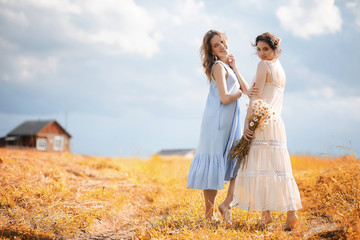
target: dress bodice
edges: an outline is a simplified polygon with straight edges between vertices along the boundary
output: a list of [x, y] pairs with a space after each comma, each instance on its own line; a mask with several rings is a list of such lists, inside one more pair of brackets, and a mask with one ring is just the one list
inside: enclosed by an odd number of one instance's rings
[[273, 112], [274, 110], [277, 116], [281, 116], [283, 101], [283, 97], [284, 87], [281, 86], [277, 83], [280, 82], [285, 83], [286, 77], [283, 69], [278, 59], [274, 63], [269, 61], [266, 61], [270, 69], [272, 78], [272, 82], [267, 82], [264, 87], [262, 96], [261, 98], [271, 105]]
[[266, 83], [264, 88], [263, 93], [261, 98], [265, 100], [271, 106], [273, 111], [275, 112], [277, 116], [281, 116], [282, 109], [283, 95], [284, 88], [274, 83]]
[[[228, 78], [227, 76], [226, 81], [227, 92], [230, 93], [234, 93], [239, 90], [240, 86], [239, 82], [234, 72], [230, 67], [229, 65], [221, 61], [217, 61], [213, 64], [213, 68], [216, 64], [217, 63], [219, 63], [224, 67], [228, 74]], [[213, 77], [212, 74], [213, 71], [211, 71], [211, 84], [218, 96], [218, 93], [216, 81]]]

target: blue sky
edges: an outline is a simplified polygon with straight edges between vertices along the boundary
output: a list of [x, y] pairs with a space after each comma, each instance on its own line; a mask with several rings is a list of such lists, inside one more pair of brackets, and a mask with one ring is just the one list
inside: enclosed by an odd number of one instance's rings
[[[203, 35], [212, 28], [227, 33], [230, 52], [235, 55], [238, 68], [247, 81], [251, 82], [254, 76], [258, 59], [251, 44], [257, 35], [267, 31], [281, 38], [282, 53], [280, 60], [287, 74], [287, 83], [284, 100], [283, 118], [286, 125], [289, 153], [296, 154], [337, 155], [347, 153], [348, 147], [359, 154], [360, 148], [360, 83], [359, 78], [360, 60], [360, 0], [333, 1], [329, 0], [284, 0], [276, 1], [254, 0], [212, 1], [182, 0], [171, 1], [161, 0], [148, 1], [142, 0], [78, 0], [0, 0], [0, 136], [4, 136], [23, 121], [55, 119], [72, 134], [72, 153], [119, 157], [136, 156], [147, 157], [162, 149], [175, 148], [195, 148], [198, 140], [202, 115], [208, 90], [207, 80], [201, 66], [199, 51]], [[247, 96], [241, 99], [243, 118], [246, 110]]]

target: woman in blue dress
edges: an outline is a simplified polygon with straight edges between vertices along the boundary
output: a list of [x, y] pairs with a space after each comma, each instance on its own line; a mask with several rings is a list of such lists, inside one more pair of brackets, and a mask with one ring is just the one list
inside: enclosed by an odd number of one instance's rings
[[227, 196], [223, 203], [219, 205], [219, 209], [224, 221], [230, 222], [230, 216], [231, 204], [233, 199], [234, 181], [238, 170], [237, 161], [227, 161], [227, 157], [233, 145], [241, 136], [240, 112], [239, 99], [243, 93], [247, 95], [249, 86], [236, 68], [234, 55], [229, 54], [226, 35], [214, 30], [210, 30], [204, 36], [202, 45], [200, 49], [203, 66], [210, 85], [205, 109], [203, 115], [200, 137], [194, 158], [190, 167], [187, 182], [187, 188], [203, 190], [205, 205], [205, 219], [217, 220], [214, 213], [215, 200], [218, 190], [223, 189], [225, 183], [230, 180]]

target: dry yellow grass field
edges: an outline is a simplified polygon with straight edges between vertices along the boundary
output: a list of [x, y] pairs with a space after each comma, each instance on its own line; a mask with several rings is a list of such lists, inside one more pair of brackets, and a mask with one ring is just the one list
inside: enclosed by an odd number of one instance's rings
[[[0, 149], [0, 239], [176, 239], [359, 239], [360, 231], [360, 165], [353, 155], [334, 158], [324, 158], [305, 156], [291, 156], [293, 172], [299, 186], [303, 207], [298, 213], [300, 220], [295, 231], [285, 233], [283, 229], [286, 215], [282, 213], [274, 213], [275, 221], [262, 230], [256, 226], [261, 213], [234, 209], [231, 226], [220, 222], [207, 222], [203, 220], [204, 213], [202, 191], [186, 189], [187, 174], [192, 160], [179, 157], [163, 158], [156, 155], [147, 160], [127, 158], [111, 158], [20, 150]], [[226, 187], [219, 193], [217, 202], [221, 202], [225, 197]]]

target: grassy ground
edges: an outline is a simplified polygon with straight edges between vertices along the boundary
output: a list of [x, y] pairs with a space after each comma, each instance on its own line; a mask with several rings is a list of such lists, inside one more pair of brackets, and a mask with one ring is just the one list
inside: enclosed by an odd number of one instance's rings
[[[297, 228], [292, 232], [283, 232], [286, 214], [274, 213], [275, 221], [263, 230], [256, 226], [261, 213], [234, 209], [231, 225], [204, 221], [203, 199], [201, 191], [186, 189], [186, 179], [191, 160], [179, 157], [163, 158], [155, 155], [149, 160], [95, 157], [79, 155], [17, 150], [0, 149], [0, 239], [141, 239], [359, 239], [360, 231], [360, 163], [351, 155], [331, 159], [306, 156], [291, 156], [293, 171], [300, 190], [303, 207], [298, 213], [300, 220]], [[224, 190], [220, 191], [217, 201], [219, 204], [225, 197], [226, 185]]]

